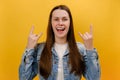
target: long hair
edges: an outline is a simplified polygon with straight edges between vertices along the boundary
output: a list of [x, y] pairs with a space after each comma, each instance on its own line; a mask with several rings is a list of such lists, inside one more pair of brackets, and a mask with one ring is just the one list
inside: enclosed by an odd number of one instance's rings
[[52, 26], [51, 20], [53, 11], [57, 9], [64, 10], [69, 14], [70, 19], [70, 23], [69, 30], [67, 34], [67, 38], [69, 51], [69, 63], [71, 66], [71, 71], [69, 72], [73, 73], [73, 72], [77, 75], [81, 76], [82, 73], [84, 69], [84, 64], [82, 58], [82, 57], [79, 52], [77, 47], [75, 38], [74, 33], [73, 22], [71, 13], [68, 7], [64, 5], [59, 5], [55, 7], [51, 10], [48, 23], [47, 32], [47, 36], [45, 45], [41, 55], [39, 67], [40, 72], [41, 76], [42, 76], [46, 79], [48, 78], [51, 72], [52, 66], [52, 54], [51, 50], [54, 44], [55, 40], [55, 36], [53, 31]]

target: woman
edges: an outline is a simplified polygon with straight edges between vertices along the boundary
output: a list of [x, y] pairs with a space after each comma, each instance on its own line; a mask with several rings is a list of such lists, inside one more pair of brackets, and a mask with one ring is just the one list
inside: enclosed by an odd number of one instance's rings
[[20, 80], [31, 80], [38, 74], [39, 74], [40, 80], [77, 80], [81, 79], [82, 74], [86, 79], [87, 80], [99, 80], [100, 78], [100, 69], [98, 60], [98, 56], [96, 50], [93, 46], [93, 40], [92, 29], [92, 25], [90, 28], [90, 32], [86, 32], [85, 34], [82, 34], [79, 32], [80, 37], [83, 39], [84, 43], [84, 45], [80, 43], [76, 43], [76, 41], [74, 35], [73, 22], [71, 13], [68, 7], [64, 5], [59, 5], [55, 7], [54, 7], [50, 13], [48, 24], [47, 33], [47, 38], [45, 43], [40, 43], [38, 44], [37, 42], [42, 34], [41, 32], [39, 35], [33, 34], [34, 27], [33, 26], [31, 30], [28, 39], [28, 43], [24, 54], [22, 60], [22, 62], [19, 69], [19, 74]]

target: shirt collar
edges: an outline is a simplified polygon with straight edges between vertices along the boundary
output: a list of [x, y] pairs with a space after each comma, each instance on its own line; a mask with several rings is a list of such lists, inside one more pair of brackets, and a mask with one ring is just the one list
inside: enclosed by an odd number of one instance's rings
[[[51, 50], [53, 52], [51, 53], [55, 55], [58, 56], [56, 51], [55, 50], [54, 45]], [[67, 48], [63, 56], [63, 57], [69, 54], [69, 49]]]

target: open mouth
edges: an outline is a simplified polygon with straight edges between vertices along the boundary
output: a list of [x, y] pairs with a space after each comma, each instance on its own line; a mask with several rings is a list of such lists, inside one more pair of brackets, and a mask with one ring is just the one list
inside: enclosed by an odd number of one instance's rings
[[66, 28], [59, 27], [55, 29], [58, 31], [64, 31], [65, 29]]

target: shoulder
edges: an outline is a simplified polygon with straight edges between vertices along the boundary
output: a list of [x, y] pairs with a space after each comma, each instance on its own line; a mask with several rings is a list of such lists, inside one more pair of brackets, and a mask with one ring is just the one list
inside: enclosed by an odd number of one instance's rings
[[80, 54], [84, 55], [84, 51], [86, 50], [84, 44], [80, 42], [76, 42], [77, 47], [80, 53]]
[[77, 48], [78, 48], [80, 54], [84, 56], [86, 55], [91, 56], [97, 55], [97, 51], [95, 47], [93, 50], [87, 50], [84, 45], [85, 44], [83, 44], [79, 42], [75, 43], [77, 44]]
[[40, 42], [42, 43], [38, 43], [37, 46], [38, 49], [44, 47], [45, 46], [45, 42]]
[[38, 43], [36, 47], [37, 52], [38, 54], [36, 55], [40, 56], [44, 48], [45, 44], [45, 42], [40, 42], [42, 43]]
[[85, 48], [84, 44], [80, 42], [76, 42], [78, 49], [85, 49]]

